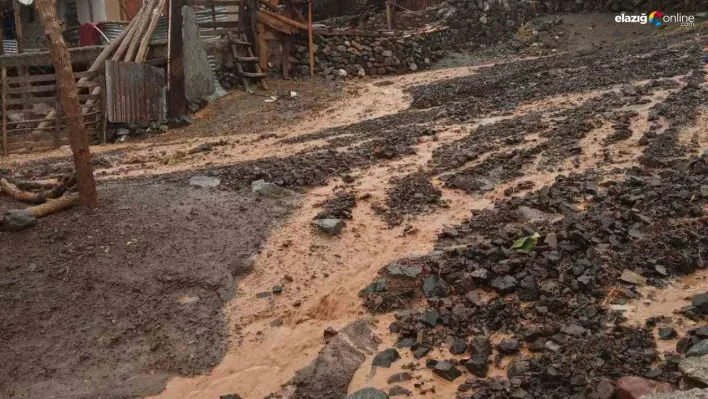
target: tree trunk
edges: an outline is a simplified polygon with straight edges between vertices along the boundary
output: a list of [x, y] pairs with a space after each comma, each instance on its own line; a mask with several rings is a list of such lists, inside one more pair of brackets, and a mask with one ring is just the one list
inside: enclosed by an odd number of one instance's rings
[[61, 105], [66, 116], [69, 129], [70, 143], [76, 172], [79, 191], [79, 201], [81, 206], [86, 209], [97, 208], [98, 200], [92, 165], [87, 132], [82, 119], [82, 115], [69, 53], [63, 39], [56, 15], [56, 0], [36, 0], [35, 4], [41, 20], [50, 48], [51, 57], [54, 65]]

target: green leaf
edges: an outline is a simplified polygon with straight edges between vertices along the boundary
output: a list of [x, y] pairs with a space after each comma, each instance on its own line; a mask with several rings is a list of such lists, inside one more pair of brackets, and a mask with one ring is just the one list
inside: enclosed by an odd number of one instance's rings
[[514, 243], [511, 248], [514, 249], [519, 249], [523, 248], [526, 242], [529, 238], [530, 237], [524, 237], [517, 239]]
[[523, 252], [530, 252], [534, 250], [537, 244], [538, 240], [541, 236], [538, 232], [536, 232], [530, 236], [520, 238], [516, 240], [512, 246], [512, 249], [517, 249]]

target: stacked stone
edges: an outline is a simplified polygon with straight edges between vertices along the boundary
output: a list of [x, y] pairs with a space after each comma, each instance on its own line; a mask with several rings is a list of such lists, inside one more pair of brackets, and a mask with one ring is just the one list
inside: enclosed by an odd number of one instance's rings
[[[316, 59], [315, 74], [332, 79], [341, 78], [346, 79], [357, 77], [396, 74], [400, 74], [428, 68], [431, 64], [442, 57], [449, 42], [450, 32], [446, 30], [422, 35], [404, 37], [337, 36], [321, 38], [316, 44]], [[309, 74], [309, 63], [308, 48], [303, 45], [297, 45], [294, 52], [295, 75], [304, 75]]]

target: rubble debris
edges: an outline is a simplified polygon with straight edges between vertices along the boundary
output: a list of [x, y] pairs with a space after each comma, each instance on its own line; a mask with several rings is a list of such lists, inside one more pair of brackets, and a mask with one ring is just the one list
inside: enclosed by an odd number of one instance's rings
[[336, 236], [340, 234], [345, 225], [344, 221], [337, 219], [316, 219], [311, 223], [321, 231], [327, 234], [332, 236]]
[[373, 366], [386, 367], [386, 368], [390, 367], [392, 363], [400, 359], [400, 356], [398, 352], [395, 348], [390, 348], [379, 353], [373, 358], [372, 363]]

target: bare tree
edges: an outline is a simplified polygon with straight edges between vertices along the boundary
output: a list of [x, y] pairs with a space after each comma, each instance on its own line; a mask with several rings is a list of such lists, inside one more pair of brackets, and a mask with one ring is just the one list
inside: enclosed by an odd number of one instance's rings
[[49, 44], [51, 57], [54, 65], [61, 105], [66, 116], [69, 129], [70, 144], [73, 156], [79, 191], [79, 201], [81, 206], [86, 209], [92, 209], [98, 207], [98, 199], [94, 177], [87, 131], [84, 125], [69, 53], [63, 38], [56, 14], [56, 0], [36, 0], [35, 4], [40, 16], [45, 33]]

